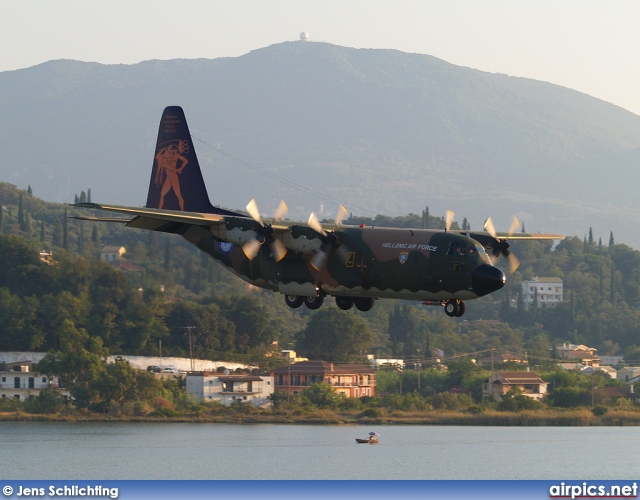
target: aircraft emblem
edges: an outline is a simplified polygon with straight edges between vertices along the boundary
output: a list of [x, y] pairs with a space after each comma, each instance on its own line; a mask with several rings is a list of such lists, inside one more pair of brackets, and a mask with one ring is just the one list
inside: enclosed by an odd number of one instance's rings
[[405, 264], [408, 259], [409, 252], [401, 252], [399, 256], [399, 260], [401, 264]]
[[220, 241], [219, 244], [219, 248], [222, 254], [226, 255], [230, 254], [233, 248], [233, 244], [228, 242]]
[[189, 142], [184, 140], [178, 140], [164, 148], [159, 149], [155, 157], [158, 165], [155, 182], [157, 187], [162, 186], [160, 195], [159, 208], [163, 208], [165, 195], [172, 190], [177, 197], [181, 211], [184, 211], [184, 201], [181, 194], [180, 183], [178, 175], [182, 173], [188, 162], [187, 158], [183, 155], [189, 153]]

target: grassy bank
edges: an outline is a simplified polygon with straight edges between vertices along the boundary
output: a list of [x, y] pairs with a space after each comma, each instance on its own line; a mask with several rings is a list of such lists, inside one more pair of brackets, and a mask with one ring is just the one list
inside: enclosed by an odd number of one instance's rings
[[322, 410], [303, 412], [277, 412], [261, 410], [246, 412], [229, 412], [212, 414], [202, 413], [168, 416], [142, 416], [108, 415], [81, 411], [55, 414], [34, 414], [22, 412], [0, 412], [0, 421], [96, 422], [174, 422], [251, 424], [262, 423], [343, 425], [347, 424], [374, 425], [445, 425], [468, 426], [633, 426], [640, 425], [640, 411], [612, 409], [603, 415], [595, 415], [589, 408], [570, 409], [535, 410], [516, 412], [502, 412], [490, 410], [477, 414], [461, 411], [436, 410], [425, 412], [390, 412], [383, 417], [372, 418], [353, 413]]

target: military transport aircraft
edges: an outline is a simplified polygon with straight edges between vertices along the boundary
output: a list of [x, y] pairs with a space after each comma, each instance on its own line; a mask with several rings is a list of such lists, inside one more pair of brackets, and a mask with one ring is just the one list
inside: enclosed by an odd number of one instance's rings
[[465, 311], [464, 301], [484, 296], [502, 288], [506, 280], [504, 272], [493, 264], [487, 250], [494, 259], [502, 255], [508, 258], [512, 268], [517, 267], [517, 260], [509, 251], [508, 239], [563, 239], [558, 235], [532, 235], [515, 232], [519, 225], [516, 220], [508, 233], [497, 234], [489, 218], [483, 232], [455, 231], [450, 230], [453, 214], [448, 212], [446, 230], [384, 228], [341, 225], [347, 211], [342, 207], [333, 225], [322, 225], [313, 213], [307, 223], [285, 221], [286, 205], [282, 203], [271, 221], [262, 220], [256, 203], [252, 200], [247, 207], [247, 215], [215, 207], [210, 202], [183, 111], [179, 106], [165, 108], [160, 124], [146, 207], [140, 208], [78, 202], [77, 207], [123, 213], [130, 217], [108, 218], [93, 216], [75, 217], [79, 219], [125, 223], [129, 227], [179, 234], [248, 283], [283, 294], [287, 305], [295, 309], [303, 304], [310, 309], [320, 308], [326, 296], [333, 296], [339, 309], [347, 310], [354, 306], [361, 311], [369, 311], [379, 298], [418, 300], [427, 305], [443, 305], [447, 316], [462, 316]]

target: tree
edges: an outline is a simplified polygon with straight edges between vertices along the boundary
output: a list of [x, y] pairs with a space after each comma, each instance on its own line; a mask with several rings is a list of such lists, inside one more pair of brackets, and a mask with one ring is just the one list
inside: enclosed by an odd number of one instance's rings
[[321, 408], [336, 408], [343, 398], [341, 394], [337, 393], [329, 383], [325, 382], [315, 383], [303, 390], [302, 396], [307, 398], [311, 403]]
[[68, 212], [66, 209], [64, 213], [63, 224], [62, 249], [68, 250]]
[[300, 334], [296, 345], [305, 356], [315, 359], [320, 359], [329, 361], [346, 362], [360, 361], [369, 350], [373, 334], [366, 320], [351, 311], [343, 311], [336, 308], [323, 308], [314, 313], [310, 318], [306, 328]]
[[62, 325], [60, 335], [61, 349], [57, 352], [49, 352], [38, 365], [38, 370], [48, 375], [55, 375], [62, 379], [68, 388], [77, 408], [87, 408], [100, 397], [95, 383], [105, 369], [105, 364], [103, 360], [108, 354], [104, 348], [100, 339], [90, 337], [86, 330], [76, 328], [70, 320], [65, 320]]

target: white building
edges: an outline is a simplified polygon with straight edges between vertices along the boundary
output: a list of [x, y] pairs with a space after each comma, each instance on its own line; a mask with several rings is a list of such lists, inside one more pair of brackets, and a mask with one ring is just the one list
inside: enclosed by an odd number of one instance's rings
[[101, 251], [101, 260], [108, 262], [115, 262], [119, 261], [126, 252], [125, 247], [121, 246], [105, 246]]
[[235, 374], [227, 374], [204, 371], [200, 372], [188, 372], [186, 379], [186, 393], [195, 395], [198, 402], [219, 400], [224, 406], [229, 406], [236, 402], [249, 403], [256, 407], [264, 407], [271, 403], [270, 397], [274, 389], [274, 380], [272, 375]]
[[[5, 399], [9, 398], [24, 401], [30, 397], [34, 397], [39, 395], [40, 391], [50, 388], [58, 388], [58, 382], [56, 377], [49, 377], [46, 375], [32, 371], [32, 361], [19, 361], [10, 363], [0, 363], [0, 398]], [[69, 396], [68, 391], [63, 391], [64, 396]]]
[[617, 379], [626, 382], [637, 381], [633, 379], [640, 377], [640, 367], [624, 367], [617, 371]]
[[524, 304], [527, 309], [532, 306], [537, 298], [537, 307], [552, 306], [563, 302], [563, 283], [562, 279], [554, 277], [535, 277], [531, 280], [521, 282], [522, 291]]

